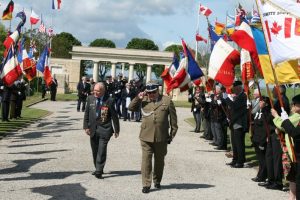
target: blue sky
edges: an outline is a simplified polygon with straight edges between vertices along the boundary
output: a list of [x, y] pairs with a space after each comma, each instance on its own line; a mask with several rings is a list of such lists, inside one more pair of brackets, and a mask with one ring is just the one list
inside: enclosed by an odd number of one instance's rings
[[[14, 0], [15, 4], [14, 17], [18, 11], [25, 9], [28, 19], [25, 27], [30, 28], [29, 20], [31, 6], [37, 14], [42, 13], [46, 26], [52, 25], [56, 33], [63, 32], [70, 32], [85, 45], [87, 45], [96, 38], [106, 38], [115, 42], [117, 47], [124, 48], [133, 37], [146, 38], [153, 40], [159, 47], [161, 51], [167, 46], [174, 43], [180, 43], [180, 37], [183, 37], [193, 48], [197, 23], [198, 11], [200, 3], [210, 8], [214, 12], [210, 17], [210, 21], [214, 22], [216, 18], [221, 22], [225, 22], [226, 14], [226, 10], [233, 15], [235, 6], [240, 2], [249, 12], [255, 4], [255, 0], [204, 0], [200, 1], [192, 0], [62, 0], [62, 8], [58, 12], [51, 9], [51, 0], [24, 0], [20, 1]], [[200, 16], [200, 34], [207, 38], [207, 25], [205, 17]], [[9, 0], [1, 1], [0, 11], [3, 11]], [[12, 28], [14, 29], [19, 20], [14, 18]], [[6, 27], [10, 24], [6, 21], [2, 22]]]

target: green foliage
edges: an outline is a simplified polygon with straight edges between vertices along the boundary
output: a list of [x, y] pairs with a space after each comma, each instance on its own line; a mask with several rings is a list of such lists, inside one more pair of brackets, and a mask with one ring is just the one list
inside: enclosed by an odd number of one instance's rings
[[[134, 38], [127, 44], [126, 49], [135, 49], [152, 50], [159, 50], [158, 46], [151, 40], [142, 38]], [[135, 69], [136, 73], [140, 80], [143, 80], [145, 76], [146, 72], [146, 64], [135, 64]]]
[[87, 74], [87, 70], [93, 67], [93, 61], [89, 60], [81, 60], [80, 67], [80, 79], [82, 76], [86, 76]]
[[1, 58], [4, 52], [5, 48], [3, 44], [4, 40], [6, 39], [7, 33], [5, 30], [5, 28], [3, 24], [0, 24], [0, 52]]
[[91, 42], [89, 46], [92, 47], [103, 47], [116, 48], [116, 46], [114, 42], [113, 41], [102, 38], [100, 39], [95, 39], [95, 40]]
[[37, 51], [34, 56], [37, 58], [38, 58], [41, 53], [44, 49], [44, 48], [47, 43], [48, 39], [47, 34], [43, 33], [40, 33], [37, 28], [30, 30], [30, 29], [23, 34], [23, 37], [25, 37], [25, 47], [28, 51], [30, 47], [30, 39], [28, 38], [32, 38], [32, 40], [36, 46], [36, 49]]
[[135, 49], [152, 50], [159, 50], [158, 46], [151, 40], [142, 38], [134, 38], [130, 41], [129, 41], [126, 47], [126, 49]]
[[182, 45], [174, 44], [171, 45], [167, 47], [166, 47], [164, 51], [173, 52], [178, 59], [180, 58], [180, 55], [179, 55], [182, 50], [183, 52], [183, 48]]
[[162, 65], [153, 65], [152, 70], [153, 73], [155, 74], [156, 78], [160, 78], [161, 75], [164, 70], [164, 67], [166, 66]]
[[62, 32], [62, 33], [55, 35], [52, 40], [52, 48], [51, 46], [52, 52], [52, 56], [56, 58], [71, 58], [71, 54], [69, 53], [72, 49], [73, 46], [81, 46], [81, 42], [75, 38], [72, 34], [66, 32]]

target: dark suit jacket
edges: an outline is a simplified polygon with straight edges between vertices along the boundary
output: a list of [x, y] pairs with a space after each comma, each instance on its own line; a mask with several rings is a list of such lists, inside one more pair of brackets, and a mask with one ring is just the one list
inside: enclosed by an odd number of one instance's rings
[[[109, 137], [114, 133], [119, 133], [120, 129], [119, 120], [118, 116], [115, 110], [114, 102], [112, 98], [110, 98], [106, 95], [103, 97], [101, 109], [101, 113], [99, 117], [96, 117], [96, 111], [97, 99], [95, 96], [91, 95], [87, 98], [86, 106], [83, 123], [83, 129], [90, 129], [91, 135], [89, 136], [93, 137], [96, 132], [97, 127], [102, 132], [100, 133]], [[103, 121], [100, 119], [103, 112], [107, 112], [107, 118]], [[102, 111], [102, 110], [106, 110], [107, 111]]]
[[78, 97], [81, 99], [86, 99], [89, 94], [90, 96], [91, 90], [91, 86], [90, 84], [86, 82], [85, 84], [85, 88], [84, 85], [82, 81], [78, 83], [77, 87], [78, 93]]
[[230, 120], [230, 124], [231, 126], [236, 123], [243, 127], [244, 131], [248, 132], [248, 118], [247, 101], [247, 97], [245, 93], [243, 91], [241, 94], [237, 95], [234, 101], [232, 101], [228, 98], [225, 99], [226, 103], [230, 108], [231, 113], [230, 114], [231, 118]]
[[292, 138], [293, 136], [294, 146], [295, 144], [294, 148], [297, 162], [300, 164], [300, 122], [295, 128], [293, 125], [290, 120], [286, 119], [287, 120], [284, 120], [282, 124], [282, 128], [284, 128], [285, 132], [289, 134]]

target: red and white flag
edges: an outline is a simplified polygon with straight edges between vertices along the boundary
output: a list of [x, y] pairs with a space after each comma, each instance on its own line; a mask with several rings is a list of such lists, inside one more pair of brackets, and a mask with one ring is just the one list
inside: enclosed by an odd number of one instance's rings
[[208, 73], [208, 76], [213, 79], [217, 81], [226, 87], [228, 87], [232, 85], [234, 80], [235, 75], [234, 70], [235, 65], [241, 64], [240, 63], [240, 53], [232, 47], [221, 38], [220, 38], [215, 45], [210, 57]]
[[199, 13], [200, 13], [207, 17], [213, 12], [208, 8], [200, 4]]
[[257, 67], [261, 75], [262, 75], [262, 73], [261, 66], [259, 61], [258, 54], [255, 43], [253, 34], [251, 28], [247, 23], [243, 22], [242, 23], [238, 29], [231, 35], [231, 39], [235, 42], [242, 48], [250, 52], [250, 54], [253, 59], [253, 61]]
[[207, 39], [204, 38], [197, 33], [195, 39], [196, 37], [196, 41], [205, 41], [203, 42], [207, 43]]
[[261, 12], [263, 17], [262, 22], [267, 40], [269, 44], [269, 53], [273, 64], [277, 64], [285, 61], [299, 59], [300, 57], [300, 50], [299, 52], [300, 42], [300, 5], [294, 1], [290, 0], [270, 0], [266, 1], [258, 0], [258, 6]]
[[248, 90], [248, 86], [249, 86], [253, 85], [254, 77], [254, 72], [253, 68], [249, 51], [242, 49], [240, 55], [241, 53], [241, 61], [240, 65], [241, 69], [241, 77], [245, 87], [246, 91]]
[[14, 83], [22, 73], [22, 69], [20, 67], [15, 54], [13, 45], [11, 46], [8, 51], [7, 55], [4, 60], [3, 64], [3, 68], [1, 70], [0, 77], [5, 85], [10, 86]]
[[32, 10], [31, 12], [30, 21], [30, 22], [32, 25], [37, 24], [40, 19], [38, 15]]
[[17, 41], [19, 39], [19, 35], [20, 35], [18, 31], [17, 30], [15, 31], [10, 35], [7, 37], [3, 43], [3, 44], [7, 50], [8, 49], [9, 49], [11, 45], [14, 45]]
[[48, 36], [50, 37], [54, 36], [54, 31], [52, 27], [50, 26], [47, 30]]

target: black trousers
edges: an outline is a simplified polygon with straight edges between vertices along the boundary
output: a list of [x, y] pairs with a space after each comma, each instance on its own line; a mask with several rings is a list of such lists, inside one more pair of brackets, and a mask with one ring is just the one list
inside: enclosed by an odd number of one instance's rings
[[278, 138], [277, 134], [274, 133], [270, 135], [270, 138], [268, 144], [267, 142], [266, 159], [267, 168], [268, 180], [270, 181], [278, 184], [282, 184], [283, 175], [282, 156], [282, 151], [279, 139]]
[[257, 177], [263, 180], [265, 180], [267, 177], [267, 173], [266, 158], [266, 146], [264, 146], [265, 149], [263, 150], [262, 150], [257, 146], [259, 145], [255, 145], [255, 150], [256, 156], [258, 160], [259, 164], [259, 169], [257, 175]]
[[122, 116], [121, 108], [122, 100], [121, 98], [116, 98], [116, 111], [119, 117], [123, 117]]
[[296, 199], [300, 199], [300, 162], [298, 158], [297, 163], [296, 170], [297, 168], [296, 175]]
[[57, 91], [56, 90], [52, 90], [50, 91], [51, 95], [51, 101], [56, 101], [56, 95]]
[[82, 111], [85, 111], [86, 101], [85, 97], [83, 100], [83, 98], [79, 98], [77, 104], [77, 111], [80, 111], [81, 103], [82, 105]]
[[244, 164], [245, 160], [246, 162], [245, 153], [245, 133], [243, 130], [243, 128], [238, 128], [240, 129], [234, 129], [233, 132], [232, 140], [233, 154], [233, 162], [235, 162], [238, 164]]
[[2, 103], [2, 120], [8, 120], [9, 112], [10, 105], [10, 101], [5, 101], [3, 102]]
[[110, 139], [110, 137], [105, 136], [98, 132], [96, 132], [94, 136], [90, 138], [91, 148], [92, 148], [93, 160], [96, 171], [96, 173], [102, 174], [106, 162], [107, 154], [107, 146]]
[[200, 132], [201, 124], [201, 118], [200, 111], [195, 111], [197, 112], [193, 112], [193, 114], [196, 126], [195, 129], [196, 132]]

